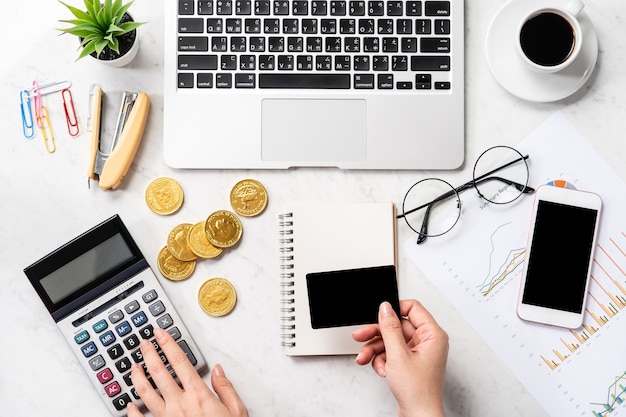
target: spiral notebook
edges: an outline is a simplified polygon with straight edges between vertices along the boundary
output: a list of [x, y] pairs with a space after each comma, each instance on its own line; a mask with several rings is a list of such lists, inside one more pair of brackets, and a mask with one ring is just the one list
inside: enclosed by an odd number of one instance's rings
[[393, 203], [333, 203], [293, 205], [283, 214], [279, 216], [281, 253], [282, 342], [285, 354], [291, 356], [356, 354], [362, 345], [352, 340], [351, 333], [365, 324], [377, 322], [378, 307], [382, 301], [390, 301], [398, 313], [399, 307], [396, 274], [396, 232], [395, 207]]

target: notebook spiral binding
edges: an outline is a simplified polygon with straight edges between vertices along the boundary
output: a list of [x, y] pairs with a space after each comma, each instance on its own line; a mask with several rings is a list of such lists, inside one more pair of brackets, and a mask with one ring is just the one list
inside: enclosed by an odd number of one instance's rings
[[294, 278], [293, 233], [293, 226], [292, 213], [279, 214], [280, 254], [281, 282], [281, 316], [282, 322], [281, 327], [282, 347], [295, 347], [295, 322], [294, 291]]

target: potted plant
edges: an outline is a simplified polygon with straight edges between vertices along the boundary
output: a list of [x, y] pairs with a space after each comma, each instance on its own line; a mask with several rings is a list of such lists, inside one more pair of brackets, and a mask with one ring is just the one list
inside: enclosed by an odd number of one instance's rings
[[127, 11], [134, 1], [130, 1], [124, 4], [122, 0], [104, 0], [103, 4], [98, 0], [84, 0], [85, 10], [82, 10], [60, 1], [63, 5], [67, 7], [76, 19], [60, 20], [73, 26], [57, 30], [77, 36], [80, 40], [82, 49], [77, 60], [89, 55], [112, 66], [118, 67], [128, 64], [135, 56], [138, 49], [137, 28], [146, 22], [135, 22]]

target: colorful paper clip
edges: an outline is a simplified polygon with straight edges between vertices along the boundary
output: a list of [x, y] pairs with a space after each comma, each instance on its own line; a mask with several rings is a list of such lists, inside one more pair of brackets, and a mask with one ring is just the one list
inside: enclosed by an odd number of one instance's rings
[[54, 153], [56, 150], [55, 140], [50, 121], [47, 108], [42, 105], [41, 110], [40, 116], [38, 118], [38, 122], [42, 123], [40, 129], [41, 129], [45, 147], [48, 153]]
[[68, 88], [64, 88], [61, 92], [63, 100], [63, 105], [67, 124], [68, 132], [73, 138], [79, 134], [79, 127], [74, 104], [71, 92]]
[[101, 132], [102, 106], [102, 89], [98, 86], [93, 86], [90, 90], [90, 105], [89, 120], [91, 124], [91, 159], [88, 174], [89, 179], [97, 180], [101, 189], [107, 190], [116, 189], [121, 183], [132, 163], [142, 138], [146, 123], [150, 105], [150, 100], [146, 92], [124, 92], [122, 99], [115, 129], [109, 151], [102, 151]]
[[23, 133], [25, 138], [29, 139], [33, 137], [35, 133], [33, 115], [31, 105], [31, 98], [30, 93], [28, 89], [23, 89], [25, 90], [20, 91], [20, 106], [22, 122]]

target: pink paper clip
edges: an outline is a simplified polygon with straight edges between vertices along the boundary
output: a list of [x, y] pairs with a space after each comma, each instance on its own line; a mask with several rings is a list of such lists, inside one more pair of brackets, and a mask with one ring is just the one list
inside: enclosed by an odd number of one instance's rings
[[68, 130], [68, 132], [73, 138], [79, 134], [79, 127], [76, 113], [71, 92], [69, 88], [64, 88], [61, 93], [63, 100], [63, 105], [65, 113]]
[[33, 80], [32, 87], [34, 98], [35, 115], [37, 122], [38, 127], [43, 130], [44, 124], [42, 118], [42, 97], [39, 84], [37, 80]]

